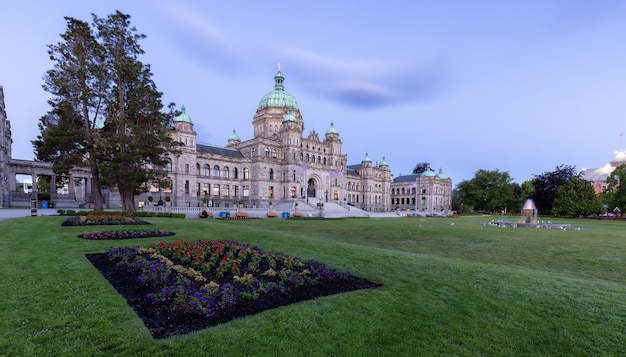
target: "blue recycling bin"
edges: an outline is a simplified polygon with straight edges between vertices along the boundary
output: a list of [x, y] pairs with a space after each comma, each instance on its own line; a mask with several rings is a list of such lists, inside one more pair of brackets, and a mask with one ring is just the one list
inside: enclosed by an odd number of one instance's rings
[[286, 212], [282, 212], [282, 218], [287, 218], [289, 217], [289, 213], [285, 211]]
[[227, 212], [225, 211], [221, 211], [220, 214], [220, 218], [226, 218], [227, 216]]
[[41, 201], [41, 208], [44, 209], [48, 209], [49, 207], [49, 202], [47, 201]]

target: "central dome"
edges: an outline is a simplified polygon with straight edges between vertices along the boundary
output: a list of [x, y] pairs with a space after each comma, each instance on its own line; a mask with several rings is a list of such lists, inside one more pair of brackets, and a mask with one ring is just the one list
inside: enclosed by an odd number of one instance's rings
[[270, 92], [263, 96], [259, 103], [259, 108], [264, 107], [291, 107], [299, 109], [297, 103], [296, 99], [288, 92], [284, 90], [283, 82], [284, 78], [282, 74], [279, 69], [277, 73], [274, 77], [275, 82], [275, 86], [274, 90]]

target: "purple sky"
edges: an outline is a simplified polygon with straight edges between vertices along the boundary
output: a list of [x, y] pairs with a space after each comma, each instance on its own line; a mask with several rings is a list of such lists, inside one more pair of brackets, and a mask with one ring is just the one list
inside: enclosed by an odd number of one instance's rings
[[626, 106], [626, 1], [394, 1], [119, 1], [95, 2], [71, 0], [67, 1], [13, 1], [1, 6], [0, 23], [2, 58], [0, 65], [0, 85], [4, 87], [7, 114], [13, 128], [13, 158], [33, 159], [31, 140], [36, 139], [38, 119], [49, 109], [41, 77], [54, 65], [47, 57], [47, 45], [58, 42], [66, 26], [64, 15], [91, 22], [91, 12], [103, 18], [117, 10], [131, 15], [132, 24], [148, 37], [140, 43], [146, 53], [140, 60], [151, 65], [157, 88], [164, 93], [164, 101], [186, 106], [201, 143], [224, 145], [234, 128], [244, 141], [253, 137], [252, 119], [261, 96], [273, 89], [273, 77], [280, 61], [286, 89], [296, 97], [305, 122], [305, 137], [312, 129], [323, 134], [334, 121], [350, 164], [358, 164], [367, 152], [374, 162], [386, 158], [394, 175], [408, 174], [417, 162], [430, 161], [434, 170], [442, 169], [455, 183], [472, 178], [478, 169], [507, 171], [518, 183], [563, 164], [574, 165], [578, 169], [604, 166], [620, 148], [620, 133], [625, 130]]

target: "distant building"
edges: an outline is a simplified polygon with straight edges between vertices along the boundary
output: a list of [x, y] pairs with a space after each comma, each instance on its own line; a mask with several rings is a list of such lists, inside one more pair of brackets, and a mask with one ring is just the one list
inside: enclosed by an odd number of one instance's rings
[[420, 213], [428, 215], [433, 214], [440, 215], [449, 213], [451, 209], [452, 187], [452, 180], [440, 170], [436, 174], [429, 166], [428, 169], [420, 174], [401, 175], [395, 178], [391, 185], [391, 202], [393, 208], [407, 210], [415, 210]]
[[608, 177], [613, 171], [617, 167], [623, 164], [626, 164], [626, 151], [620, 150], [614, 157], [612, 161], [599, 168], [586, 169], [582, 169], [579, 175], [580, 178], [591, 183], [593, 185], [594, 189], [597, 194], [606, 191], [608, 186], [606, 181]]

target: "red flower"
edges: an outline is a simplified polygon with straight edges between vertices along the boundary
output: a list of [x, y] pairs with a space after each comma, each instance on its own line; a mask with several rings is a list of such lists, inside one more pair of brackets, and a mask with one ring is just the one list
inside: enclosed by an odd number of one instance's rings
[[236, 261], [233, 265], [233, 269], [236, 269], [237, 271], [238, 267]]

